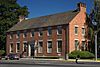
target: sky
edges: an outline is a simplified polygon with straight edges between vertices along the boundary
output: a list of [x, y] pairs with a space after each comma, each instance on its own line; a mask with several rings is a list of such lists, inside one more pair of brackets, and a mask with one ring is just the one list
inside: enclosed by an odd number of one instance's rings
[[28, 8], [29, 13], [28, 18], [35, 18], [36, 17], [48, 15], [57, 13], [64, 12], [71, 10], [75, 10], [77, 7], [77, 3], [80, 2], [86, 3], [87, 9], [86, 7], [88, 15], [91, 11], [91, 8], [93, 8], [93, 0], [17, 0], [17, 2], [20, 6], [24, 7], [22, 6], [27, 6]]

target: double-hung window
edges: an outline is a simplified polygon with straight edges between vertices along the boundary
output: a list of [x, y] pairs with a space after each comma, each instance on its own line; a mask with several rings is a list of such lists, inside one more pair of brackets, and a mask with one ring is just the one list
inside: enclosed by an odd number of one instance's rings
[[62, 33], [62, 27], [61, 26], [57, 26], [57, 35], [61, 35]]
[[52, 53], [52, 41], [48, 41], [47, 44], [47, 53]]
[[38, 46], [38, 53], [42, 53], [43, 51], [43, 42], [41, 41], [39, 41]]
[[75, 26], [75, 30], [73, 31], [75, 31], [75, 35], [79, 34], [78, 33], [78, 26]]
[[48, 27], [48, 30], [47, 34], [48, 36], [52, 35], [52, 31], [51, 27]]
[[61, 53], [62, 51], [62, 40], [58, 40], [57, 43], [57, 53]]

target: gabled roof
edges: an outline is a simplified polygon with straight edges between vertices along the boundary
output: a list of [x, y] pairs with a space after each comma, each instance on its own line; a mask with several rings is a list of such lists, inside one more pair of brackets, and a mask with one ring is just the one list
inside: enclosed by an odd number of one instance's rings
[[64, 12], [50, 15], [39, 17], [26, 20], [24, 20], [21, 22], [19, 22], [14, 26], [7, 31], [7, 32], [21, 30], [33, 28], [37, 28], [44, 27], [58, 25], [67, 24], [80, 12], [76, 11], [67, 11], [69, 12]]

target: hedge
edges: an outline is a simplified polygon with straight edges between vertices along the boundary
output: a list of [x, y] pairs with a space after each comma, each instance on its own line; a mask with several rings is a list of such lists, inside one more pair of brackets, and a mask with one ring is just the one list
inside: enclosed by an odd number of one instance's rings
[[0, 55], [2, 55], [6, 52], [4, 50], [0, 50]]
[[90, 59], [94, 58], [94, 54], [87, 51], [74, 51], [69, 54], [69, 58], [75, 59], [78, 55], [79, 55], [81, 59]]

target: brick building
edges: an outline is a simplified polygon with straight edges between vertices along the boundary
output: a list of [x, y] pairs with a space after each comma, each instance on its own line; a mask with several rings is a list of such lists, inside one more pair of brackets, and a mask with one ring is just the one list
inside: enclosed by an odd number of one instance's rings
[[23, 20], [25, 19], [21, 17], [21, 20], [17, 24], [7, 31], [7, 35], [6, 48], [6, 52], [7, 54], [12, 53], [17, 53], [19, 55], [23, 53], [24, 55], [29, 56], [29, 57], [34, 55], [35, 56], [62, 56], [64, 58], [66, 54], [67, 54], [75, 50], [86, 50], [88, 46], [86, 41], [88, 40], [85, 38], [86, 32], [86, 5], [83, 3], [78, 3], [77, 5], [77, 9], [66, 12], [59, 13], [46, 16], [39, 17], [26, 20]]

